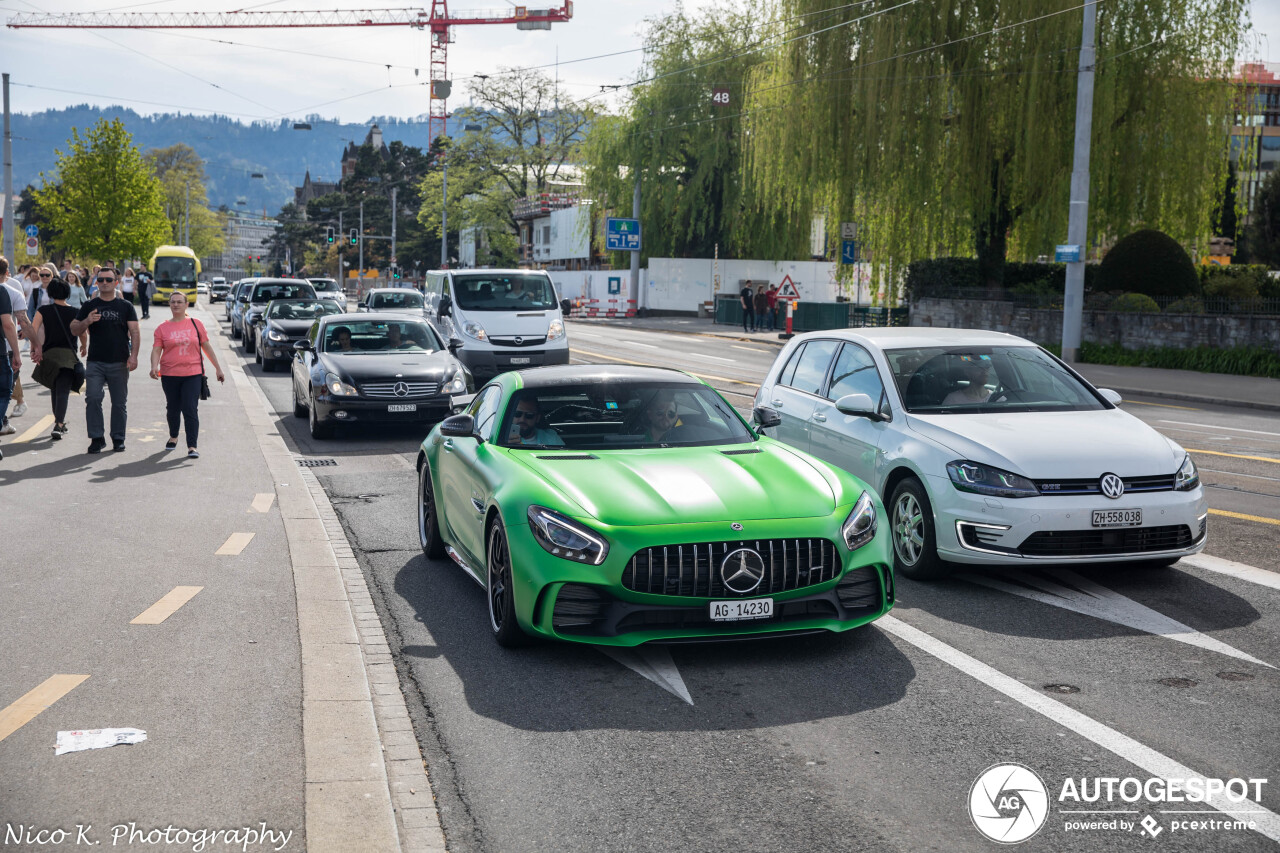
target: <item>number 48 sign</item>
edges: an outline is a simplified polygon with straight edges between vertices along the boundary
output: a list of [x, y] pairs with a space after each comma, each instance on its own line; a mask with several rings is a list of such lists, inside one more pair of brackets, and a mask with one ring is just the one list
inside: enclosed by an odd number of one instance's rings
[[712, 102], [717, 106], [729, 106], [731, 102], [729, 88], [717, 87], [712, 89]]

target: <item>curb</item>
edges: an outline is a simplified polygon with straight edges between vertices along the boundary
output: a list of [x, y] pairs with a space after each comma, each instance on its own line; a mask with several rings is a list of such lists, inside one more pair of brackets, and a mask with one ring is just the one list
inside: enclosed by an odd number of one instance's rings
[[435, 853], [447, 849], [433, 794], [383, 629], [359, 565], [329, 500], [313, 473], [298, 466], [264, 394], [232, 357], [225, 335], [210, 336], [219, 348], [273, 480], [288, 545], [294, 580], [301, 652], [304, 765], [304, 817], [306, 848], [311, 853], [366, 851], [373, 853]]

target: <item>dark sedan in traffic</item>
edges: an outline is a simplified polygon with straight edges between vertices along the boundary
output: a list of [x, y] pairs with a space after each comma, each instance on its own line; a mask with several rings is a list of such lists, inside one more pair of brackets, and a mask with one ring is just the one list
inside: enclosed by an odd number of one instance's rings
[[255, 360], [262, 365], [264, 372], [273, 372], [277, 366], [288, 363], [294, 356], [293, 345], [304, 338], [311, 327], [320, 317], [342, 313], [341, 307], [332, 300], [319, 298], [315, 299], [287, 299], [275, 300], [269, 303], [264, 313], [254, 320]]
[[308, 417], [312, 438], [331, 438], [336, 424], [435, 423], [452, 414], [456, 405], [469, 401], [475, 389], [473, 376], [454, 355], [461, 342], [452, 340], [448, 346], [428, 323], [399, 314], [364, 313], [327, 315], [316, 320], [303, 339], [294, 344], [295, 356], [292, 365], [292, 388], [295, 417]]

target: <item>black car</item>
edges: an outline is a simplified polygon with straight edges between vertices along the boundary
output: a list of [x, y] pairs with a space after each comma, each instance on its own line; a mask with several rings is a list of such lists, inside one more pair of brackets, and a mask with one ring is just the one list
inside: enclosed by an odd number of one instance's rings
[[270, 302], [279, 299], [317, 298], [313, 285], [304, 280], [283, 278], [257, 278], [251, 287], [239, 297], [240, 307], [232, 311], [233, 334], [236, 323], [236, 317], [239, 316], [243, 350], [245, 354], [254, 353], [256, 334], [255, 321], [262, 316]]
[[456, 405], [463, 405], [475, 393], [474, 377], [454, 355], [462, 342], [455, 340], [446, 345], [428, 322], [397, 314], [367, 313], [323, 316], [314, 323], [304, 339], [295, 343], [296, 356], [292, 365], [292, 387], [295, 417], [309, 417], [310, 433], [316, 439], [331, 438], [335, 423], [434, 423], [452, 414]]
[[209, 287], [209, 299], [211, 304], [220, 301], [227, 299], [232, 286], [224, 279], [215, 278]]
[[290, 361], [294, 358], [293, 344], [304, 338], [315, 321], [324, 316], [342, 313], [342, 309], [332, 300], [320, 299], [289, 299], [275, 300], [269, 303], [264, 314], [255, 321], [254, 336], [255, 342], [255, 360], [262, 365], [265, 372], [273, 372], [277, 367]]

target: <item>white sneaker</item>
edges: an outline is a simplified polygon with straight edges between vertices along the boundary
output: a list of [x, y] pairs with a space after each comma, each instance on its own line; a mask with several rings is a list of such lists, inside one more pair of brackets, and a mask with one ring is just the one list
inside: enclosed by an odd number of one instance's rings
[[20, 417], [25, 414], [28, 408], [24, 401], [23, 403], [18, 403], [10, 413], [10, 417]]
[[16, 429], [6, 420], [0, 428], [0, 436], [8, 435], [12, 435], [16, 433]]

